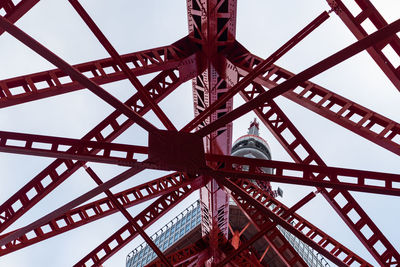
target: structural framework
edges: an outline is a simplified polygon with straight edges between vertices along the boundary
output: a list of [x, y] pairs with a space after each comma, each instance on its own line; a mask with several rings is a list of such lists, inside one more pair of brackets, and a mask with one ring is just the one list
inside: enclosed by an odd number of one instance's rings
[[[68, 0], [111, 57], [71, 66], [13, 24], [37, 4], [40, 0], [1, 0], [0, 34], [7, 32], [57, 67], [55, 69], [0, 81], [0, 107], [4, 108], [86, 88], [116, 109], [81, 139], [76, 139], [0, 131], [0, 151], [4, 152], [57, 158], [0, 206], [0, 255], [11, 253], [120, 211], [129, 221], [79, 261], [76, 266], [99, 266], [139, 234], [159, 257], [154, 266], [186, 266], [190, 265], [243, 266], [257, 263], [251, 245], [263, 236], [287, 266], [304, 266], [302, 259], [281, 235], [277, 227], [282, 227], [338, 266], [373, 266], [368, 262], [295, 212], [318, 194], [323, 196], [378, 263], [383, 266], [397, 266], [400, 262], [400, 254], [351, 195], [349, 190], [386, 195], [400, 196], [400, 175], [396, 174], [328, 167], [273, 99], [281, 95], [370, 141], [400, 156], [400, 124], [314, 83], [310, 79], [365, 49], [396, 88], [400, 90], [400, 68], [385, 55], [384, 49], [390, 49], [400, 56], [400, 41], [397, 33], [400, 29], [400, 20], [388, 24], [369, 0], [327, 0], [332, 12], [337, 14], [359, 41], [295, 75], [273, 63], [329, 18], [329, 12], [323, 12], [280, 48], [266, 59], [253, 55], [235, 39], [237, 0], [187, 0], [189, 34], [171, 45], [123, 55], [119, 54], [77, 0]], [[197, 242], [171, 255], [164, 255], [144, 231], [196, 189], [200, 191], [202, 218], [202, 238]], [[232, 121], [253, 110], [293, 159], [294, 163], [229, 156], [232, 142]], [[81, 167], [86, 171], [99, 186], [28, 225], [13, 231], [6, 231], [13, 223]], [[192, 79], [195, 116], [191, 122], [178, 131], [158, 104], [181, 84]], [[316, 191], [307, 195], [290, 208], [286, 206], [273, 196], [268, 188], [262, 188], [250, 180], [271, 181], [317, 187]], [[251, 239], [244, 241], [230, 239], [228, 234], [229, 202], [230, 197], [259, 231]], [[171, 174], [115, 194], [108, 189], [146, 169], [176, 171]], [[149, 133], [148, 147], [111, 142], [134, 123]], [[138, 91], [123, 103], [100, 86], [127, 78]], [[96, 162], [131, 167], [104, 183], [86, 162]], [[140, 213], [134, 217], [125, 209], [154, 198], [158, 198]], [[152, 110], [167, 130], [158, 129], [142, 116]], [[161, 72], [144, 86], [136, 76], [153, 72]], [[232, 97], [239, 93], [247, 103], [233, 110]], [[363, 26], [363, 22], [368, 20], [378, 29], [369, 36]], [[344, 2], [356, 4], [360, 11], [356, 14], [351, 13]], [[107, 198], [86, 202], [104, 192]], [[266, 168], [275, 169], [271, 174], [262, 172]], [[337, 198], [345, 199], [344, 205], [338, 203]], [[356, 214], [357, 220], [352, 220], [349, 213]], [[294, 138], [288, 140], [285, 133], [290, 133]], [[306, 151], [306, 155], [298, 153], [299, 149]]]

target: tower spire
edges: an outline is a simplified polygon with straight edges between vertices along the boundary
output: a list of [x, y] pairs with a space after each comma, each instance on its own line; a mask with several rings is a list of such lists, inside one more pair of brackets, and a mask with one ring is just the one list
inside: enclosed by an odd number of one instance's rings
[[254, 135], [259, 136], [259, 123], [257, 121], [255, 117], [254, 120], [250, 123], [250, 127], [248, 129], [248, 134], [250, 135]]

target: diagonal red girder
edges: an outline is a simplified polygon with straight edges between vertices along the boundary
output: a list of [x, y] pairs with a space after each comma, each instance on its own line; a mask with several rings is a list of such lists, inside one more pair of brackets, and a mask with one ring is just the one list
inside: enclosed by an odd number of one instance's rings
[[[0, 1], [0, 14], [5, 13], [4, 15], [1, 15], [11, 22], [14, 23], [17, 21], [24, 15], [40, 1], [41, 0], [23, 0], [19, 1], [16, 5], [13, 3], [17, 1], [7, 0], [4, 0]], [[4, 34], [4, 29], [0, 29], [0, 35]]]
[[[36, 228], [28, 235], [26, 234], [0, 248], [0, 255], [4, 255], [34, 244], [52, 237], [61, 234], [109, 215], [113, 214], [118, 211], [108, 198], [101, 198], [101, 199], [91, 202], [70, 210], [64, 213], [58, 217]], [[187, 186], [197, 188], [204, 184], [202, 178], [191, 179], [185, 173], [174, 173], [139, 185], [115, 194], [116, 197], [125, 208], [128, 208], [160, 196], [165, 195], [178, 189]], [[10, 234], [10, 232], [0, 236], [0, 239]]]
[[[340, 190], [356, 191], [381, 194], [400, 196], [400, 174], [384, 173], [332, 167], [302, 164], [268, 160], [238, 157], [227, 156], [206, 154], [206, 160], [220, 167], [212, 172], [222, 177], [252, 179], [256, 180], [305, 185], [326, 188], [334, 188]], [[275, 171], [271, 174], [263, 172], [263, 168], [271, 168]]]
[[[320, 188], [320, 191], [324, 197], [348, 226], [364, 245], [374, 258], [382, 265], [385, 265], [400, 261], [400, 255], [358, 203], [347, 191], [334, 189], [330, 191]], [[293, 159], [296, 162], [314, 165], [327, 166], [312, 147], [287, 117], [280, 108], [276, 105], [274, 101], [270, 101], [254, 111], [265, 124]], [[264, 90], [261, 86], [255, 85], [256, 86], [248, 91], [242, 91], [241, 94], [246, 101], [256, 96], [253, 93], [255, 88], [258, 90]], [[378, 243], [383, 245], [385, 250], [379, 252], [373, 247]], [[359, 219], [355, 222], [350, 217], [350, 213], [358, 215]], [[335, 198], [342, 198], [344, 203], [340, 204]], [[366, 236], [367, 231], [373, 232], [371, 236]], [[299, 150], [307, 152], [300, 155]], [[317, 179], [323, 179], [320, 175]]]
[[[189, 37], [192, 42], [202, 51], [201, 59], [205, 62], [206, 67], [204, 71], [192, 80], [193, 100], [195, 116], [198, 116], [208, 106], [217, 100], [221, 94], [227, 92], [237, 82], [235, 76], [229, 77], [229, 66], [224, 65], [224, 60], [218, 57], [218, 52], [223, 49], [228, 45], [234, 42], [236, 35], [236, 22], [237, 0], [186, 0], [187, 6]], [[221, 257], [218, 245], [228, 234], [229, 212], [229, 200], [225, 191], [211, 178], [208, 184], [200, 190], [200, 195], [202, 218], [201, 228], [202, 236], [208, 236], [209, 240], [210, 254], [209, 264]], [[232, 124], [228, 123], [217, 132], [210, 132], [208, 137], [204, 141], [205, 152], [216, 153], [229, 154], [231, 149], [232, 139]], [[229, 100], [211, 115], [204, 124], [216, 120], [220, 115], [232, 110], [233, 105], [233, 101]], [[226, 72], [229, 79], [223, 79], [217, 70], [219, 68]]]
[[0, 247], [9, 243], [17, 239], [35, 229], [53, 220], [75, 207], [93, 198], [114, 186], [139, 173], [145, 169], [145, 167], [141, 166], [139, 167], [133, 167], [117, 175], [101, 185], [96, 187], [89, 191], [65, 204], [59, 208], [42, 217], [31, 223], [19, 229], [0, 239]]
[[[359, 40], [368, 35], [368, 31], [373, 30], [368, 28], [371, 24], [376, 29], [380, 29], [388, 25], [386, 21], [379, 12], [369, 0], [351, 0], [347, 1], [335, 0], [326, 0], [335, 12], [354, 35]], [[400, 39], [398, 35], [394, 35], [382, 42], [366, 50], [373, 59], [400, 92], [400, 65], [396, 65], [395, 60], [388, 57], [384, 51], [393, 52], [393, 57], [397, 56], [400, 57]], [[350, 11], [348, 7], [350, 3], [359, 8], [355, 14]]]
[[[207, 26], [207, 30], [202, 30], [198, 28], [202, 26], [198, 24], [195, 25], [200, 32], [201, 40], [197, 43], [203, 46], [204, 44], [204, 50], [209, 50], [206, 52], [209, 52], [213, 50], [219, 46], [222, 47], [229, 43], [233, 40], [224, 41], [226, 40], [221, 41], [221, 37], [223, 37], [225, 29], [226, 30], [231, 28], [234, 23], [230, 22], [223, 26], [222, 28], [219, 26], [211, 24]], [[32, 191], [26, 191], [26, 193], [24, 192], [17, 197], [17, 201], [12, 204], [14, 204], [19, 202], [20, 203], [22, 207], [18, 208], [18, 205], [9, 206], [12, 208], [5, 210], [2, 214], [1, 209], [2, 207], [3, 209], [3, 204], [0, 208], [0, 230], [2, 229], [1, 227], [3, 226], [7, 227], [7, 225], [6, 224], [2, 225], [2, 221], [6, 223], [9, 218], [11, 218], [11, 220], [16, 220], [18, 216], [15, 216], [14, 209], [18, 210], [19, 209], [20, 209], [22, 214], [27, 211], [23, 208], [28, 207], [29, 210], [29, 208], [32, 203], [29, 194]], [[218, 1], [216, 0], [196, 0], [192, 1], [187, 1], [193, 4], [195, 1], [201, 8], [197, 11], [201, 11], [200, 12], [199, 14], [195, 12], [197, 16], [201, 14], [201, 20], [203, 20], [204, 16], [208, 17], [212, 15], [213, 12], [218, 9], [219, 10], [224, 8], [224, 4], [230, 2], [227, 0]], [[347, 193], [346, 191], [340, 192], [336, 190], [329, 191], [329, 193], [325, 190], [321, 190], [322, 194], [331, 194], [332, 199], [333, 198], [338, 194], [344, 194], [345, 198], [349, 201], [344, 207], [336, 207], [337, 211], [341, 209], [342, 218], [347, 216], [347, 212], [352, 211], [352, 208], [357, 209], [357, 212], [361, 212], [357, 207], [358, 203], [356, 206], [352, 201], [351, 203], [351, 198], [348, 198], [346, 194]], [[61, 161], [57, 161], [61, 164], [65, 164], [67, 174], [62, 178], [66, 178], [71, 174], [84, 163], [80, 162], [75, 162], [67, 160], [59, 160]], [[42, 180], [38, 180], [36, 184], [32, 187], [31, 186], [31, 190], [34, 189], [34, 196], [35, 198], [37, 193], [38, 197], [37, 201], [44, 195], [40, 194], [46, 190], [49, 192], [51, 191], [51, 188], [43, 183], [44, 179]], [[48, 176], [44, 176], [51, 179], [51, 186], [56, 184], [59, 181], [56, 181], [60, 176], [61, 178], [60, 171], [55, 168], [51, 169], [52, 167], [56, 167], [56, 165], [54, 165], [48, 169], [49, 173]], [[383, 255], [378, 255], [379, 258], [380, 256], [380, 260], [384, 260], [386, 264], [390, 263], [394, 264], [396, 260], [397, 260], [398, 263], [398, 259], [396, 259], [395, 260], [390, 247], [388, 247], [387, 251], [383, 252]], [[369, 113], [363, 117], [362, 116], [361, 122], [357, 122], [357, 124], [361, 125], [363, 128], [366, 124], [365, 128], [370, 129], [372, 125], [373, 126], [375, 122], [371, 120], [370, 122], [369, 119], [374, 117], [374, 114]], [[379, 241], [384, 240], [384, 236], [382, 240], [380, 235], [379, 237], [379, 229], [376, 233], [374, 230], [374, 235], [372, 236], [370, 240], [367, 240], [367, 244], [373, 251], [373, 247], [374, 243]], [[295, 142], [292, 143], [286, 147], [285, 148], [296, 157], [297, 156], [295, 149], [299, 147], [299, 145], [302, 145], [301, 140], [296, 139]], [[395, 128], [393, 128], [393, 125], [387, 125], [383, 131], [384, 132], [385, 138], [387, 137], [385, 136], [393, 136], [389, 139], [392, 139], [396, 134], [397, 136], [397, 132], [391, 130]], [[357, 222], [361, 228], [366, 226], [364, 225], [370, 226], [369, 221], [366, 219], [369, 219], [367, 215], [361, 214], [362, 219], [358, 222]], [[279, 130], [283, 128], [287, 127], [288, 124], [287, 121], [271, 120], [271, 124], [276, 124], [276, 126], [281, 125], [279, 126]], [[299, 160], [297, 161], [302, 161], [302, 160], [311, 162], [318, 163], [318, 154], [316, 159], [313, 155], [307, 155], [309, 156], [303, 159], [302, 159], [298, 156]], [[116, 134], [114, 133], [118, 131], [114, 129], [117, 128], [122, 125], [121, 124], [117, 119], [116, 117], [114, 123], [115, 124], [108, 124], [112, 129], [112, 134]], [[209, 9], [204, 10], [204, 6], [201, 6], [206, 2], [210, 3], [212, 2], [216, 3], [215, 10]], [[103, 135], [109, 135], [102, 132], [101, 132], [96, 135], [96, 136], [89, 140], [94, 140], [102, 142], [104, 141]], [[148, 108], [152, 107], [152, 104], [148, 105], [148, 103], [142, 104], [138, 96], [138, 106], [136, 106], [133, 110], [136, 108], [140, 109], [145, 107]], [[214, 37], [216, 38], [216, 40], [212, 40], [218, 44], [211, 44], [213, 47], [207, 47], [207, 45], [211, 45], [208, 43], [202, 41], [209, 39], [214, 39], [209, 37]], [[350, 115], [348, 115], [349, 119], [354, 114], [350, 107], [348, 110], [349, 106], [346, 105], [341, 108], [346, 112], [349, 110]], [[95, 191], [103, 191], [105, 190], [115, 182], [117, 184], [117, 180], [114, 180], [114, 182], [100, 188], [101, 189], [97, 188]], [[268, 107], [271, 103], [263, 103], [260, 109], [256, 109], [260, 112], [260, 110], [263, 111], [268, 108]], [[217, 28], [218, 28], [217, 34], [214, 36], [212, 35], [215, 34], [211, 32], [212, 27]], [[211, 78], [214, 72], [210, 71], [204, 78]], [[191, 38], [196, 37], [196, 33], [192, 30], [190, 33]], [[314, 178], [318, 179], [322, 179], [323, 175], [320, 173]], [[365, 13], [361, 15], [359, 19], [361, 19], [361, 17], [366, 17], [370, 13], [366, 12]], [[308, 88], [309, 89], [305, 90], [304, 94], [308, 94], [310, 91], [312, 95], [314, 93]], [[224, 113], [226, 111], [222, 111], [214, 114], [214, 115], [218, 115], [218, 117]], [[6, 90], [0, 91], [0, 99], [1, 101], [2, 94], [1, 92], [7, 92], [7, 88]], [[192, 73], [188, 75], [194, 77], [193, 72], [189, 71], [185, 73]], [[28, 81], [29, 86], [31, 86], [32, 82], [33, 81]], [[0, 87], [5, 88], [6, 88], [3, 84], [0, 84]], [[230, 31], [228, 36], [232, 37], [232, 33]], [[324, 98], [328, 99], [330, 96], [325, 95]], [[132, 172], [128, 175], [130, 175], [136, 172], [132, 170], [131, 169]], [[328, 178], [331, 178], [333, 174], [329, 174]], [[93, 190], [90, 193], [92, 196], [94, 192]], [[6, 3], [10, 1], [4, 1], [1, 3]], [[24, 2], [26, 3], [27, 1], [22, 0], [21, 3]], [[358, 179], [357, 181], [362, 181], [362, 179], [360, 179], [362, 178]], [[205, 14], [201, 13], [206, 10]], [[157, 105], [155, 100], [153, 103]], [[278, 136], [281, 133], [277, 132]], [[118, 181], [123, 180], [118, 178]], [[359, 182], [363, 185], [364, 185], [363, 182]], [[225, 138], [227, 139], [229, 143], [229, 138]], [[390, 187], [391, 186], [391, 182], [389, 182]], [[236, 14], [234, 18], [235, 20], [236, 18]], [[227, 19], [224, 16], [223, 19]], [[212, 54], [208, 54], [209, 57]], [[51, 77], [52, 80], [55, 77]], [[305, 176], [305, 173], [303, 173], [303, 176]], [[230, 88], [228, 87], [223, 90]], [[331, 204], [334, 203], [332, 200]], [[223, 61], [225, 65], [225, 63], [227, 62]], [[324, 195], [324, 196], [328, 198], [326, 195]], [[193, 39], [196, 41], [196, 38]], [[125, 76], [126, 79], [126, 73], [124, 76]], [[213, 88], [208, 88], [208, 89], [212, 89]], [[361, 0], [358, 2], [362, 2]], [[235, 2], [237, 1], [233, 1], [231, 2]], [[192, 22], [193, 24], [193, 20], [192, 18]], [[194, 60], [193, 58], [190, 60]], [[125, 121], [129, 121], [131, 120], [127, 120]], [[230, 144], [228, 144], [228, 148], [229, 146]], [[55, 181], [55, 182], [53, 185], [54, 180]], [[351, 197], [349, 194], [347, 195]], [[274, 105], [273, 100], [272, 102]], [[124, 117], [123, 122], [125, 119]], [[225, 141], [222, 142], [226, 142], [226, 139]], [[375, 253], [374, 258], [376, 255]], [[214, 55], [211, 56], [214, 57]], [[218, 58], [218, 56], [215, 57]], [[210, 139], [213, 140], [213, 138]], [[118, 65], [117, 68], [118, 70]], [[261, 114], [264, 115], [266, 114]], [[297, 135], [296, 138], [298, 137]], [[98, 152], [93, 152], [96, 153]]]
[[[60, 69], [52, 69], [45, 71], [2, 80], [0, 82], [0, 108], [12, 106], [32, 101], [79, 90], [86, 88], [78, 82], [73, 80]], [[191, 45], [186, 37], [170, 45], [127, 54], [121, 55], [122, 61], [129, 66], [131, 71], [136, 75], [142, 75], [159, 71], [164, 71], [172, 69], [178, 69], [180, 78], [197, 69], [195, 62], [195, 49]], [[127, 78], [123, 71], [119, 68], [116, 61], [110, 57], [75, 65], [72, 66], [95, 83], [100, 85], [122, 80]]]
[[152, 109], [156, 115], [168, 130], [176, 130], [175, 126], [172, 123], [160, 108], [153, 100], [140, 82], [125, 62], [123, 62], [122, 58], [99, 28], [79, 2], [78, 0], [69, 0], [70, 3], [81, 17], [99, 41], [115, 61], [119, 67], [126, 76], [131, 83], [137, 90], [141, 96], [142, 101], [150, 105]]
[[[240, 203], [235, 202], [236, 204], [246, 216], [250, 222], [254, 225], [259, 232], [248, 240], [244, 241], [239, 247], [229, 253], [222, 261], [218, 263], [218, 266], [224, 266], [228, 262], [239, 254], [248, 249], [250, 249], [252, 244], [261, 238], [264, 237], [268, 244], [268, 248], [272, 248], [285, 266], [307, 266], [306, 262], [303, 259], [291, 245], [288, 241], [276, 227], [276, 224], [269, 223], [265, 223], [269, 219], [261, 212], [255, 213], [248, 213], [245, 208], [240, 205]], [[263, 257], [261, 257], [257, 262], [261, 262]], [[218, 174], [219, 177], [224, 178], [224, 176]], [[262, 217], [265, 217], [264, 220], [261, 220]]]
[[[0, 207], [0, 233], [12, 223], [26, 212], [34, 205], [48, 194], [55, 188], [82, 166], [86, 162], [75, 162], [68, 160], [62, 160], [58, 159], [52, 163], [6, 201]], [[113, 140], [135, 123], [118, 111], [114, 111], [87, 134], [81, 140], [91, 140], [109, 142]], [[178, 70], [169, 70], [162, 72], [158, 75], [146, 85], [146, 89], [151, 93], [157, 103], [163, 99], [177, 87], [185, 81], [185, 78], [180, 78]], [[149, 107], [141, 103], [138, 94], [135, 94], [124, 103], [137, 112], [142, 115], [149, 111]], [[195, 62], [189, 61], [189, 66]], [[192, 77], [183, 76], [189, 79]]]
[[[270, 219], [260, 210], [249, 209], [249, 205], [244, 205], [235, 198], [233, 198], [236, 204], [249, 219], [255, 225], [256, 225], [259, 232], [254, 235], [248, 240], [240, 245], [237, 249], [230, 254], [221, 262], [217, 265], [222, 266], [240, 252], [246, 249], [263, 236], [273, 241], [274, 243], [269, 242], [280, 257], [287, 266], [307, 266], [306, 262], [301, 258], [297, 252], [286, 239], [279, 230], [276, 223], [270, 221]], [[303, 203], [308, 200], [313, 198], [316, 194], [312, 193], [303, 198], [298, 204], [293, 206], [284, 213], [282, 217], [286, 219], [296, 211], [303, 206]], [[266, 253], [269, 248], [264, 253]]]
[[237, 118], [258, 107], [264, 103], [296, 87], [307, 80], [323, 72], [349, 58], [369, 47], [397, 33], [400, 29], [400, 19], [396, 21], [347, 47], [319, 62], [287, 80], [268, 91], [263, 93], [255, 98], [209, 124], [196, 132], [200, 136], [205, 136], [211, 132], [216, 130], [227, 123], [231, 122]]
[[[400, 124], [380, 114], [337, 94], [310, 81], [306, 81], [293, 90], [284, 93], [283, 96], [312, 111], [334, 122], [359, 135], [392, 152], [400, 156]], [[245, 75], [256, 67], [258, 63], [262, 59], [250, 53], [240, 44], [236, 43], [234, 51], [237, 53], [227, 56], [238, 69], [239, 76]], [[260, 76], [254, 81], [268, 88], [272, 88], [284, 81], [296, 75], [281, 67], [273, 65], [264, 76]], [[253, 92], [247, 94], [258, 95], [264, 91], [253, 87]]]
[[[99, 266], [106, 260], [131, 241], [139, 234], [131, 224], [127, 223], [118, 230], [73, 266]], [[151, 225], [158, 219], [169, 211], [195, 190], [191, 187], [187, 186], [177, 190], [165, 195], [164, 195], [151, 204], [133, 219], [144, 229], [148, 228]]]
[[[237, 93], [241, 90], [246, 87], [257, 77], [262, 74], [276, 61], [289, 51], [296, 45], [300, 42], [314, 30], [330, 17], [327, 12], [323, 12], [315, 19], [311, 22], [277, 50], [273, 53], [266, 59], [259, 61], [254, 70], [244, 77], [235, 85], [231, 89], [226, 92], [214, 102], [210, 104], [207, 108], [203, 110], [188, 124], [181, 131], [190, 131], [196, 128], [199, 124], [205, 120], [214, 112], [220, 107], [232, 98]], [[228, 76], [228, 74], [223, 72], [224, 70], [219, 74], [222, 76]]]
[[106, 91], [63, 60], [27, 34], [4, 18], [0, 16], [0, 27], [7, 31], [10, 34], [47, 60], [62, 70], [72, 78], [70, 79], [76, 80], [107, 103], [115, 108], [134, 121], [148, 132], [154, 132], [157, 128], [133, 110]]
[[226, 186], [231, 192], [232, 197], [243, 206], [247, 206], [246, 209], [253, 209], [253, 213], [259, 211], [267, 215], [273, 222], [278, 224], [334, 263], [340, 266], [345, 266], [353, 264], [364, 266], [372, 266], [367, 262], [334, 239], [300, 216], [295, 213], [285, 219], [284, 214], [290, 210], [281, 203], [264, 192], [250, 181], [238, 179], [231, 181], [227, 179], [220, 179], [220, 182]]
[[[207, 252], [208, 246], [208, 244], [202, 239], [201, 239], [177, 251], [171, 253], [166, 256], [169, 261], [174, 266], [187, 266], [188, 262], [193, 260], [193, 259], [197, 260], [202, 252]], [[160, 260], [156, 259], [156, 260], [146, 265], [146, 267], [161, 267], [163, 266]]]
[[[104, 191], [108, 198], [111, 202], [123, 215], [129, 222], [130, 225], [133, 226], [135, 231], [139, 233], [139, 234], [151, 248], [158, 256], [165, 265], [169, 267], [173, 267], [172, 266], [161, 251], [157, 246], [145, 232], [142, 227], [138, 225], [137, 220], [130, 214], [109, 189]], [[89, 167], [85, 166], [85, 169], [98, 186], [102, 185], [103, 183], [100, 177]], [[91, 253], [85, 257], [92, 258]]]

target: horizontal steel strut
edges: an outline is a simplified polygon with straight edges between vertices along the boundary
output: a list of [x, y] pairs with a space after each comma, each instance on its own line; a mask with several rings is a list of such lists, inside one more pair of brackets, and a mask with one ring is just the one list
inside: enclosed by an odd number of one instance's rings
[[[66, 73], [59, 69], [54, 69], [41, 72], [25, 75], [0, 81], [0, 108], [7, 107], [66, 93], [84, 89], [86, 88], [78, 82], [72, 79]], [[188, 61], [195, 61], [193, 54], [195, 49], [191, 48], [187, 38], [183, 38], [172, 45], [121, 55], [122, 60], [130, 69], [136, 75], [142, 75], [159, 71], [164, 71], [176, 69], [180, 72], [181, 77], [186, 71], [183, 67], [196, 70], [195, 65], [192, 67], [188, 67]], [[122, 80], [127, 78], [114, 59], [110, 58], [101, 59], [72, 66], [95, 83], [100, 85]], [[149, 92], [153, 98], [153, 92]]]
[[[287, 91], [283, 96], [312, 111], [332, 121], [390, 151], [400, 156], [400, 124], [382, 115], [316, 84], [310, 81], [305, 81], [292, 90]], [[246, 75], [255, 68], [262, 59], [248, 52], [244, 47], [237, 43], [235, 46], [236, 55], [228, 54], [227, 56], [237, 68], [239, 75]], [[254, 82], [259, 84], [268, 88], [272, 88], [296, 75], [277, 65], [272, 65], [264, 75], [256, 78]], [[245, 88], [245, 93], [253, 98], [266, 90], [255, 86]]]
[[[359, 41], [296, 75], [273, 64], [278, 59], [328, 18], [328, 13], [324, 12], [265, 60], [253, 55], [236, 41], [237, 0], [187, 0], [189, 29], [189, 35], [171, 45], [123, 55], [119, 54], [77, 0], [69, 1], [111, 57], [71, 66], [18, 28], [12, 25], [37, 4], [40, 0], [0, 0], [0, 36], [5, 30], [59, 68], [0, 81], [0, 109], [87, 88], [116, 109], [81, 139], [66, 138], [0, 131], [0, 152], [52, 157], [58, 158], [0, 206], [0, 256], [10, 253], [81, 226], [119, 211], [130, 221], [82, 258], [75, 266], [101, 265], [140, 233], [161, 258], [148, 266], [196, 266], [200, 265], [233, 266], [261, 266], [261, 261], [271, 246], [282, 264], [304, 266], [304, 262], [275, 226], [279, 225], [339, 266], [357, 265], [372, 266], [355, 253], [296, 213], [298, 209], [313, 199], [316, 193], [312, 192], [290, 208], [283, 204], [249, 180], [272, 181], [318, 187], [317, 192], [322, 194], [381, 266], [394, 266], [400, 265], [400, 255], [348, 191], [355, 191], [400, 196], [400, 174], [395, 174], [328, 167], [274, 101], [274, 97], [281, 95], [307, 108], [394, 153], [400, 155], [400, 127], [398, 123], [307, 80], [365, 49], [395, 86], [400, 90], [400, 68], [385, 52], [391, 49], [400, 57], [400, 39], [395, 33], [400, 29], [400, 20], [388, 24], [369, 0], [326, 0], [333, 10], [343, 21]], [[190, 194], [200, 188], [202, 203], [202, 239], [195, 244], [165, 256], [155, 245], [144, 230], [158, 220]], [[230, 157], [233, 120], [253, 109], [296, 163]], [[25, 227], [6, 233], [6, 229], [81, 167], [85, 167], [89, 175], [98, 183], [97, 187]], [[158, 104], [176, 88], [192, 78], [195, 118], [178, 133], [171, 118], [167, 117]], [[229, 194], [259, 232], [249, 239], [233, 246], [228, 238], [229, 206]], [[152, 168], [179, 171], [113, 195], [109, 189], [143, 170]], [[150, 132], [149, 147], [112, 143], [112, 141], [135, 123]], [[97, 162], [133, 167], [104, 183], [85, 163]], [[123, 103], [105, 90], [100, 85], [126, 79], [139, 91]], [[151, 109], [169, 131], [160, 131], [143, 117]], [[262, 235], [270, 243], [260, 260], [252, 245]], [[126, 209], [154, 198], [158, 198], [134, 218]], [[136, 76], [162, 71], [144, 87]], [[247, 103], [233, 111], [232, 98], [238, 92]], [[364, 25], [368, 20], [378, 30], [369, 36]], [[104, 191], [108, 197], [83, 204]], [[351, 12], [347, 5], [352, 2], [360, 8], [358, 13]], [[136, 161], [136, 153], [150, 156], [146, 161]], [[262, 168], [275, 169], [271, 175], [263, 173]], [[359, 218], [353, 221], [349, 213], [357, 214]], [[344, 204], [339, 206], [338, 197], [345, 199]], [[297, 153], [302, 147], [304, 154]], [[377, 244], [384, 248], [378, 251]]]
[[[39, 226], [33, 230], [34, 235], [24, 235], [0, 248], [0, 255], [4, 255], [39, 242], [81, 226], [117, 212], [117, 208], [111, 202], [108, 198], [102, 198], [70, 210], [45, 224]], [[176, 173], [156, 179], [150, 182], [142, 184], [115, 194], [115, 196], [125, 208], [128, 208], [160, 196], [165, 195], [182, 187], [191, 185], [196, 188], [203, 183], [199, 179], [197, 183], [191, 179], [184, 173]], [[0, 239], [9, 234], [9, 233], [0, 236]]]

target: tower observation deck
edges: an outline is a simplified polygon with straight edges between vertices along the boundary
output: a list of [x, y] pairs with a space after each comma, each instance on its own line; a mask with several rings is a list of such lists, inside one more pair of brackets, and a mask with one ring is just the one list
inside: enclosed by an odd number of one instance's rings
[[[164, 253], [168, 255], [195, 242], [201, 238], [201, 214], [200, 201], [197, 201], [184, 210], [154, 234], [150, 237], [153, 241]], [[247, 134], [240, 137], [233, 143], [231, 154], [232, 156], [253, 158], [271, 160], [271, 150], [268, 144], [259, 134], [259, 125], [255, 118], [250, 124]], [[257, 228], [253, 225], [249, 221], [232, 199], [229, 206], [229, 225], [230, 231], [229, 238], [233, 246], [249, 239], [257, 233]], [[323, 267], [330, 267], [329, 263], [317, 252], [286, 230], [278, 225], [277, 227], [285, 240], [288, 242], [308, 266]], [[152, 266], [158, 256], [144, 241], [127, 255], [126, 267], [135, 267]], [[260, 239], [259, 241], [255, 242], [252, 248], [254, 254], [259, 255], [265, 255], [260, 259], [261, 266], [285, 266], [273, 249], [269, 249], [271, 245], [265, 240]], [[283, 197], [283, 192], [280, 188], [272, 190], [270, 183], [251, 180], [252, 182], [261, 187], [275, 197]], [[273, 173], [274, 170], [270, 168], [265, 168], [261, 170], [266, 173]]]

